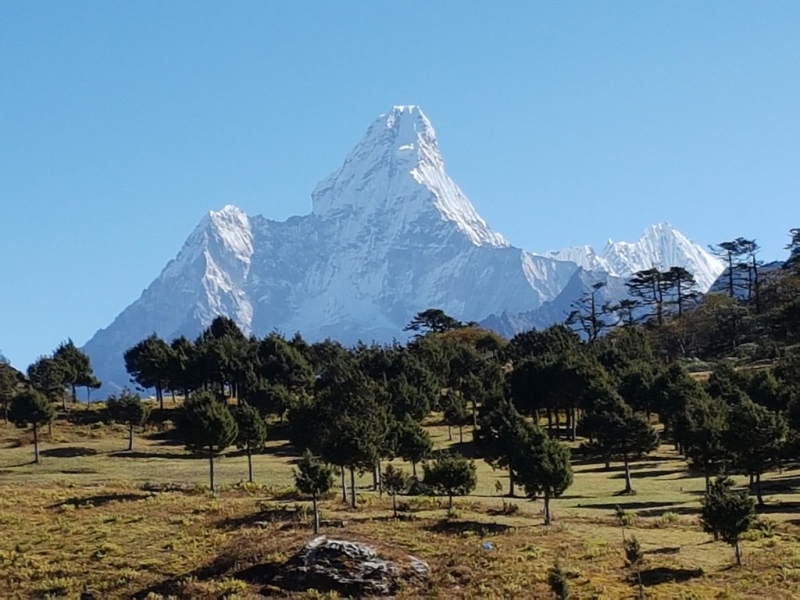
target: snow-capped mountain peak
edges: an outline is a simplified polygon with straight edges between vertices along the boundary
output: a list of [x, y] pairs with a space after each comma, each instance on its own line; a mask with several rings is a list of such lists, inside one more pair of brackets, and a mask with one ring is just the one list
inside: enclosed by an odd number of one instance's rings
[[347, 157], [342, 167], [319, 183], [312, 193], [314, 214], [323, 218], [337, 217], [343, 214], [355, 213], [362, 221], [368, 221], [377, 213], [388, 216], [397, 228], [430, 217], [451, 222], [476, 245], [503, 247], [510, 245], [501, 235], [493, 231], [479, 215], [468, 199], [446, 173], [434, 129], [420, 108], [412, 105], [395, 107], [372, 123], [366, 133]]
[[677, 266], [683, 267], [693, 274], [700, 290], [704, 292], [708, 290], [724, 268], [722, 262], [711, 254], [700, 245], [693, 242], [667, 222], [664, 222], [647, 227], [637, 242], [615, 242], [609, 239], [602, 251], [598, 254], [589, 246], [573, 247], [545, 254], [549, 257], [573, 262], [587, 270], [603, 270], [614, 276], [626, 278], [639, 271], [655, 268], [665, 270]]

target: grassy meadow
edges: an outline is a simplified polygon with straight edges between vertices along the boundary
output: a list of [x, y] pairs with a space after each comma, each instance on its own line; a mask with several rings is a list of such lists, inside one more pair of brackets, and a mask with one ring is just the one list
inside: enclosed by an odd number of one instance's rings
[[[188, 454], [170, 435], [168, 423], [152, 425], [135, 438], [134, 452], [127, 452], [127, 429], [94, 421], [92, 410], [73, 408], [71, 422], [61, 419], [54, 424], [52, 436], [42, 433], [42, 464], [33, 466], [32, 434], [0, 423], [0, 598], [77, 598], [86, 590], [96, 598], [240, 598], [288, 595], [269, 586], [270, 574], [312, 537], [308, 502], [293, 491], [291, 467], [297, 455], [275, 426], [265, 453], [254, 457], [256, 485], [247, 484], [247, 457], [232, 449], [216, 462], [218, 493], [208, 492], [208, 461]], [[686, 463], [668, 445], [634, 465], [635, 496], [619, 496], [625, 477], [619, 464], [607, 470], [602, 463], [575, 464], [575, 484], [553, 504], [555, 525], [542, 526], [542, 503], [501, 496], [508, 491], [508, 478], [478, 459], [478, 487], [471, 496], [458, 499], [456, 516], [447, 519], [445, 498], [401, 497], [401, 518], [392, 518], [391, 499], [371, 491], [372, 476], [360, 478], [360, 507], [354, 511], [342, 502], [338, 487], [322, 504], [323, 534], [371, 542], [389, 552], [409, 553], [429, 562], [433, 573], [428, 586], [402, 589], [400, 598], [551, 598], [547, 572], [556, 560], [569, 573], [573, 598], [636, 598], [639, 592], [623, 559], [622, 537], [636, 535], [647, 557], [641, 573], [646, 598], [800, 598], [800, 470], [794, 466], [765, 477], [766, 507], [760, 510], [759, 524], [743, 544], [745, 565], [735, 568], [732, 548], [702, 533], [697, 520], [704, 479], [687, 471]], [[464, 445], [448, 440], [446, 427], [433, 423], [428, 427], [439, 448], [454, 446], [467, 456], [472, 452], [470, 428], [465, 428]], [[614, 513], [618, 505], [629, 512], [629, 526], [623, 531]], [[309, 598], [338, 597], [310, 591], [294, 595]]]

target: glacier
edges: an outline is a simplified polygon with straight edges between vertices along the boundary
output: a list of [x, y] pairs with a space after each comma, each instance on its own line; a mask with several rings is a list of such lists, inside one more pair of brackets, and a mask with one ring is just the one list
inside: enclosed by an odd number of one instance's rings
[[298, 331], [311, 341], [330, 337], [346, 343], [405, 340], [404, 327], [417, 312], [434, 306], [461, 320], [481, 322], [507, 335], [531, 327], [563, 320], [564, 308], [597, 281], [605, 281], [608, 297], [624, 295], [624, 278], [641, 268], [683, 266], [695, 275], [702, 290], [708, 289], [724, 268], [719, 260], [665, 223], [648, 228], [637, 243], [611, 242], [598, 254], [588, 246], [538, 254], [515, 247], [488, 225], [445, 170], [434, 128], [419, 106], [397, 106], [375, 120], [341, 165], [313, 189], [311, 213], [278, 222], [260, 215], [250, 216], [231, 204], [206, 215], [157, 278], [109, 326], [98, 331], [84, 346], [107, 390], [128, 384], [122, 357], [125, 350], [153, 332], [168, 340], [183, 334], [193, 338], [219, 314], [232, 318], [247, 334], [264, 335], [272, 330], [291, 335]]

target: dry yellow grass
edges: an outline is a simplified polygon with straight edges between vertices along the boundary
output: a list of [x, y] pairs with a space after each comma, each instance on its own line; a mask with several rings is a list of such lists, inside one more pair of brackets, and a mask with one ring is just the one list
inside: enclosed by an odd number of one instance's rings
[[[31, 465], [32, 450], [24, 433], [0, 424], [0, 598], [77, 597], [85, 587], [101, 598], [178, 596], [188, 598], [245, 597], [278, 593], [269, 587], [269, 573], [312, 537], [304, 503], [291, 494], [291, 449], [283, 440], [270, 441], [269, 452], [255, 458], [258, 487], [239, 483], [247, 474], [246, 458], [230, 452], [218, 462], [218, 481], [226, 487], [216, 495], [206, 491], [207, 461], [192, 457], [155, 431], [137, 438], [134, 455], [126, 455], [124, 429], [103, 425], [70, 425], [59, 421], [54, 428], [54, 441], [44, 441], [42, 465]], [[457, 518], [447, 520], [443, 504], [432, 498], [403, 498], [409, 509], [402, 520], [391, 519], [390, 502], [367, 489], [372, 478], [362, 478], [362, 507], [353, 512], [334, 494], [322, 504], [325, 533], [364, 540], [413, 554], [431, 563], [433, 575], [429, 587], [404, 589], [400, 597], [481, 598], [548, 598], [547, 571], [557, 559], [574, 576], [571, 582], [575, 598], [624, 598], [637, 596], [622, 559], [622, 530], [613, 515], [618, 503], [637, 516], [625, 535], [636, 535], [647, 555], [643, 573], [648, 598], [800, 598], [800, 557], [799, 470], [769, 475], [768, 517], [775, 525], [744, 542], [745, 566], [734, 569], [732, 549], [702, 533], [696, 520], [703, 480], [686, 472], [685, 464], [666, 446], [654, 456], [636, 465], [634, 483], [639, 493], [633, 497], [615, 496], [624, 484], [619, 469], [607, 471], [597, 464], [576, 465], [575, 485], [554, 504], [556, 525], [542, 527], [539, 503], [515, 499], [520, 511], [512, 515], [501, 514], [503, 500], [496, 494], [495, 481], [507, 485], [506, 478], [479, 461], [479, 486], [474, 495], [459, 501]], [[183, 484], [183, 490], [148, 492], [140, 487], [144, 484]], [[438, 446], [450, 445], [445, 428], [430, 427]], [[494, 550], [483, 550], [484, 540], [492, 541]]]

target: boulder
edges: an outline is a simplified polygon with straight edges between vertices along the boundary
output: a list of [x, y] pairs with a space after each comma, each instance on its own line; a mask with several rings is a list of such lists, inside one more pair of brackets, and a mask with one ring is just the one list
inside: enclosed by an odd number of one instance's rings
[[428, 563], [409, 555], [402, 555], [401, 559], [382, 556], [373, 546], [361, 542], [331, 539], [325, 536], [319, 536], [310, 542], [285, 564], [279, 585], [286, 588], [306, 590], [312, 588], [322, 592], [335, 591], [343, 595], [355, 597], [388, 596], [396, 593], [402, 581], [415, 581], [419, 584], [430, 576]]

